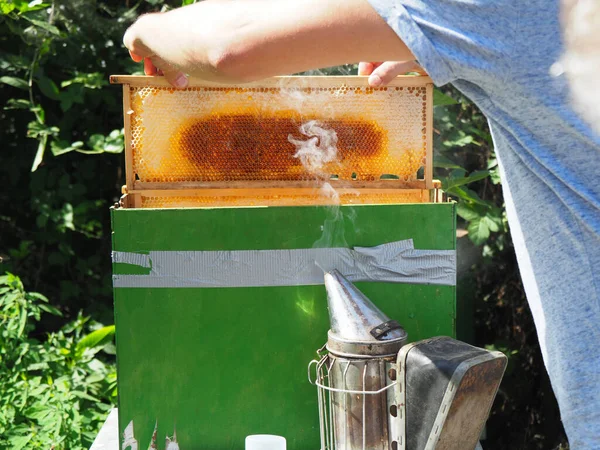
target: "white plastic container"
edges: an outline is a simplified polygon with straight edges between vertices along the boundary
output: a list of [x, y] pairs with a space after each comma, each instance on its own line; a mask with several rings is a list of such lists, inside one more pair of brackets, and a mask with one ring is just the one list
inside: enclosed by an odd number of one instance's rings
[[245, 450], [286, 450], [286, 440], [284, 437], [273, 435], [251, 435], [246, 437], [245, 442]]

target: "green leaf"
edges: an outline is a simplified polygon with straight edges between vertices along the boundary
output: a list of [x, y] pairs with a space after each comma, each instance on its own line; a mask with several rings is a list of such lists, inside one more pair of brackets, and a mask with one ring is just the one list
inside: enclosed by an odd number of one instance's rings
[[29, 109], [31, 108], [31, 104], [28, 100], [24, 99], [16, 99], [12, 98], [7, 101], [5, 108], [4, 106], [4, 110], [23, 109]]
[[65, 88], [73, 84], [81, 84], [85, 87], [89, 89], [99, 89], [108, 84], [103, 73], [99, 72], [95, 72], [91, 73], [79, 73], [74, 77], [61, 83], [61, 87]]
[[42, 419], [53, 411], [46, 405], [42, 406], [38, 405], [36, 406], [32, 406], [27, 409], [23, 414], [27, 417], [36, 420]]
[[29, 2], [25, 8], [21, 8], [21, 12], [29, 11], [33, 11], [47, 8], [51, 6], [51, 3], [45, 2], [41, 0], [34, 0], [30, 2]]
[[47, 31], [57, 36], [61, 36], [60, 30], [55, 26], [47, 22], [35, 19], [33, 19], [25, 15], [20, 16], [34, 25]]
[[63, 140], [58, 140], [60, 141], [53, 141], [50, 143], [50, 147], [51, 151], [54, 156], [59, 156], [70, 152], [75, 150], [67, 141]]
[[33, 435], [29, 434], [31, 435], [19, 436], [13, 436], [8, 439], [11, 445], [11, 450], [20, 450], [24, 448], [29, 442], [32, 439]]
[[37, 152], [32, 165], [31, 172], [35, 172], [41, 163], [42, 162], [46, 146], [47, 140], [47, 135], [43, 135], [41, 138], [39, 143]]
[[23, 79], [10, 76], [3, 76], [1, 77], [0, 78], [0, 82], [7, 84], [16, 88], [24, 90], [28, 90], [29, 86], [27, 81]]
[[456, 163], [446, 156], [442, 154], [440, 154], [435, 156], [434, 161], [434, 167], [440, 168], [451, 169], [462, 169], [460, 165], [456, 164]]
[[459, 103], [451, 97], [441, 92], [439, 89], [435, 88], [433, 94], [433, 105], [436, 106], [440, 106], [453, 105]]
[[43, 370], [48, 369], [49, 366], [47, 362], [40, 362], [38, 363], [34, 363], [27, 366], [27, 371], [32, 371]]
[[100, 134], [94, 134], [90, 136], [88, 140], [88, 144], [91, 148], [96, 149], [102, 149], [104, 144], [105, 139], [104, 135]]
[[62, 316], [62, 315], [61, 311], [54, 307], [46, 304], [38, 304], [39, 308], [44, 311], [56, 316]]
[[451, 148], [456, 147], [463, 147], [467, 145], [472, 144], [479, 146], [482, 144], [475, 140], [474, 136], [466, 133], [462, 130], [458, 130], [455, 134], [443, 142], [443, 146]]
[[39, 293], [35, 292], [28, 292], [26, 296], [27, 296], [28, 300], [32, 298], [43, 302], [48, 303], [49, 301], [47, 297]]
[[3, 15], [7, 15], [15, 9], [15, 5], [4, 0], [0, 0], [0, 11]]
[[23, 307], [20, 311], [19, 326], [17, 334], [18, 337], [22, 337], [25, 327], [27, 323], [27, 310]]
[[92, 332], [83, 338], [77, 343], [76, 350], [76, 355], [81, 356], [85, 350], [105, 345], [114, 336], [115, 330], [115, 325], [110, 325], [99, 329]]
[[37, 120], [29, 123], [28, 128], [27, 136], [31, 138], [37, 139], [43, 136], [57, 136], [60, 130], [54, 126], [48, 126], [42, 122]]
[[60, 91], [58, 87], [50, 78], [43, 76], [36, 82], [41, 91], [44, 95], [52, 100], [58, 100], [60, 96]]
[[[502, 221], [501, 212], [494, 210], [494, 211], [486, 214], [482, 219], [491, 232], [496, 232], [500, 231], [503, 225]], [[499, 213], [501, 215], [496, 215]]]
[[489, 170], [481, 170], [479, 171], [472, 172], [469, 176], [465, 177], [458, 177], [460, 178], [451, 177], [446, 180], [446, 184], [445, 189], [450, 189], [454, 187], [462, 186], [468, 184], [487, 178], [489, 175]]
[[475, 245], [480, 245], [484, 244], [489, 237], [490, 231], [487, 225], [484, 220], [479, 219], [471, 221], [468, 227], [468, 233], [469, 237]]
[[494, 185], [500, 184], [501, 183], [501, 179], [499, 167], [497, 166], [490, 170], [490, 179]]
[[100, 403], [102, 401], [101, 400], [86, 393], [81, 391], [72, 391], [72, 394], [79, 398], [85, 399], [96, 403]]
[[460, 202], [457, 206], [457, 214], [464, 219], [468, 221], [472, 221], [477, 219], [481, 217], [478, 211], [476, 211], [473, 207], [468, 205], [464, 202]]
[[462, 187], [455, 186], [445, 191], [449, 194], [453, 194], [466, 201], [475, 203], [479, 205], [484, 206], [487, 208], [491, 207], [489, 203], [481, 199], [477, 193], [469, 189]]

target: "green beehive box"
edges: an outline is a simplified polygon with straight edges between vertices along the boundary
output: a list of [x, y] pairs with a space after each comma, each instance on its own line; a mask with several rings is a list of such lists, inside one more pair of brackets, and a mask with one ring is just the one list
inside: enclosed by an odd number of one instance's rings
[[[139, 137], [141, 107], [165, 107], [159, 94], [154, 101], [151, 92], [140, 100], [136, 84], [154, 89], [167, 89], [162, 83], [140, 78], [129, 80], [114, 80], [124, 83], [127, 160], [127, 188], [120, 207], [112, 209], [114, 289], [119, 399], [119, 434], [134, 434], [140, 450], [148, 448], [156, 424], [159, 450], [164, 448], [164, 437], [176, 435], [180, 449], [242, 449], [247, 434], [274, 434], [286, 437], [288, 450], [316, 450], [319, 446], [319, 426], [316, 388], [308, 382], [307, 367], [326, 340], [329, 323], [325, 289], [321, 279], [303, 283], [307, 278], [303, 270], [315, 274], [313, 263], [296, 273], [287, 269], [299, 254], [340, 252], [348, 256], [344, 264], [370, 266], [362, 260], [370, 248], [397, 243], [407, 248], [389, 260], [374, 258], [379, 274], [364, 276], [355, 284], [391, 318], [400, 321], [412, 341], [440, 335], [456, 336], [455, 253], [455, 204], [441, 202], [432, 182], [430, 162], [417, 163], [422, 178], [360, 181], [330, 183], [344, 195], [355, 196], [354, 189], [364, 189], [363, 201], [323, 205], [319, 195], [302, 180], [241, 181], [237, 179], [207, 183], [197, 179], [185, 183], [191, 172], [183, 172], [181, 180], [169, 169], [169, 160], [143, 163], [142, 144], [149, 153], [151, 119], [144, 122], [145, 141]], [[418, 86], [409, 94], [424, 93], [428, 126], [417, 133], [427, 141], [422, 150], [430, 153], [431, 80], [413, 79], [399, 83], [396, 87]], [[418, 261], [407, 273], [393, 269], [389, 277], [381, 275], [396, 258]], [[431, 259], [420, 260], [424, 253], [438, 255], [447, 265], [438, 271], [432, 270]], [[260, 267], [247, 263], [246, 256], [263, 262], [276, 253], [282, 262]], [[170, 174], [164, 179], [156, 179], [161, 167]], [[351, 89], [367, 83], [360, 79]], [[256, 98], [263, 88], [250, 92]]]
[[[159, 436], [171, 435], [175, 426], [181, 449], [242, 449], [245, 436], [252, 434], [277, 434], [286, 437], [289, 450], [317, 449], [319, 444], [318, 417], [316, 390], [307, 380], [307, 365], [325, 341], [329, 324], [324, 286], [303, 286], [211, 288], [115, 288], [119, 395], [119, 416], [121, 433], [132, 419], [141, 448], [147, 448], [154, 426], [158, 421]], [[252, 250], [310, 248], [323, 237], [322, 227], [328, 217], [328, 207], [273, 207], [267, 208], [181, 209], [162, 210], [113, 209], [113, 249], [118, 252]], [[455, 250], [455, 209], [452, 203], [441, 204], [415, 204], [342, 207], [344, 232], [330, 242], [333, 247], [373, 246], [411, 238], [416, 249]], [[400, 321], [412, 341], [442, 335], [455, 336], [456, 303], [455, 286], [365, 282], [356, 285], [390, 317]], [[114, 263], [114, 274], [149, 274], [150, 269], [130, 264]]]

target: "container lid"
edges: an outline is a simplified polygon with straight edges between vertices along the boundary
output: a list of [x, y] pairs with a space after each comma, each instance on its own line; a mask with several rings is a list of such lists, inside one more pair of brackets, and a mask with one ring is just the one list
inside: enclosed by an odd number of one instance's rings
[[399, 350], [407, 341], [407, 332], [395, 321], [391, 320], [361, 292], [336, 269], [325, 274], [325, 284], [327, 292], [330, 321], [331, 327], [328, 333], [327, 348], [329, 352], [340, 356], [361, 357], [375, 357], [396, 355]]

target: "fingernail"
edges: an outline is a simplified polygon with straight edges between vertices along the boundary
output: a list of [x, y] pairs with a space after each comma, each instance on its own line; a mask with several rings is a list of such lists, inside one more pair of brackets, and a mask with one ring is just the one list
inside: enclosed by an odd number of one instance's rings
[[182, 73], [178, 75], [174, 82], [176, 87], [181, 88], [185, 88], [188, 84], [188, 80], [186, 76]]
[[374, 74], [370, 76], [368, 80], [370, 85], [376, 87], [381, 85], [382, 84], [382, 80], [378, 75]]

